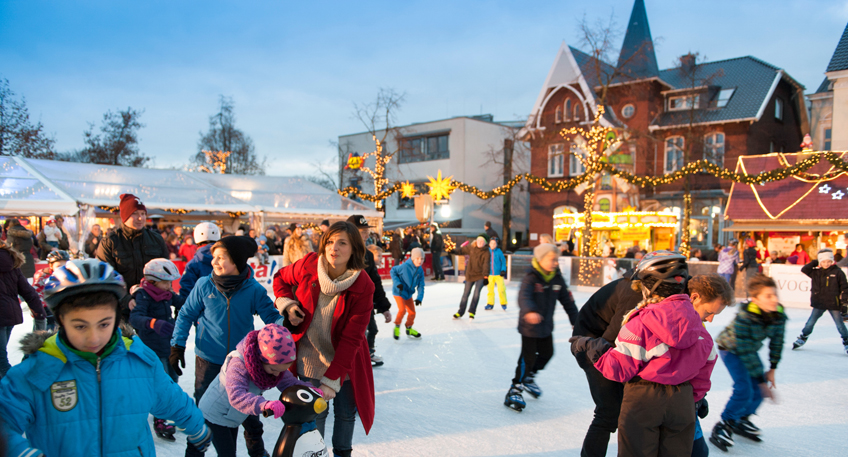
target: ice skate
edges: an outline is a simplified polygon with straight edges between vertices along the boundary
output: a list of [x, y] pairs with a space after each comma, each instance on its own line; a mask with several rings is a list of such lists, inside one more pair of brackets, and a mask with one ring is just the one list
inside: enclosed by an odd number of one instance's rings
[[502, 305], [501, 305], [503, 310], [505, 311], [507, 310], [507, 306], [508, 305], [504, 304]]
[[844, 339], [843, 340], [843, 347], [846, 353], [847, 355], [848, 353], [848, 340]]
[[485, 310], [492, 310], [494, 307], [495, 306], [491, 304], [487, 304], [485, 307]]
[[406, 329], [406, 334], [411, 338], [415, 339], [419, 339], [421, 338], [421, 334], [413, 328], [410, 327]]
[[798, 338], [793, 344], [793, 350], [797, 349], [803, 346], [806, 342], [808, 337], [807, 337], [802, 334]]
[[732, 438], [732, 431], [725, 421], [721, 421], [716, 424], [712, 431], [709, 441], [714, 445], [724, 452], [728, 452], [728, 447], [735, 445]]
[[469, 319], [473, 320], [475, 318], [475, 314], [474, 313], [470, 313], [468, 314], [469, 318]]
[[161, 419], [154, 418], [154, 428], [155, 434], [159, 437], [163, 439], [172, 442], [177, 440], [174, 438], [175, 428], [165, 423], [165, 420]]
[[396, 325], [394, 329], [393, 337], [395, 340], [399, 340], [400, 332], [400, 326], [398, 325]]
[[740, 419], [737, 423], [739, 425], [743, 428], [747, 430], [752, 434], [757, 435], [761, 435], [761, 430], [756, 426], [749, 420], [749, 416], [745, 416]]
[[540, 387], [536, 384], [533, 375], [525, 377], [523, 384], [523, 386], [527, 393], [535, 398], [539, 398], [542, 394]]
[[733, 433], [759, 443], [763, 440], [759, 437], [760, 430], [749, 421], [743, 418], [737, 421], [726, 421]]
[[526, 405], [526, 404], [521, 393], [522, 391], [520, 387], [514, 384], [513, 384], [507, 393], [505, 398], [504, 405], [518, 412], [522, 411]]
[[370, 356], [371, 358], [372, 367], [378, 367], [383, 365], [384, 363], [383, 359], [379, 356], [372, 352]]
[[459, 319], [463, 316], [461, 314], [457, 313], [456, 312], [453, 316], [453, 319]]

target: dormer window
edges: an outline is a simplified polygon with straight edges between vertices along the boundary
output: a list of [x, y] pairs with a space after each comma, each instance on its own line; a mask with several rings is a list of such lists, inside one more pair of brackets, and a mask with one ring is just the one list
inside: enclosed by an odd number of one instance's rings
[[668, 106], [668, 111], [676, 111], [690, 109], [694, 108], [695, 109], [699, 109], [699, 101], [700, 97], [697, 95], [687, 95], [685, 96], [681, 96], [669, 97]]
[[572, 107], [572, 103], [570, 99], [567, 99], [565, 103], [565, 119], [567, 122], [570, 118], [568, 117], [571, 115]]
[[725, 107], [734, 93], [736, 88], [731, 88], [729, 89], [722, 89], [720, 90], [716, 100], [716, 107], [720, 108]]

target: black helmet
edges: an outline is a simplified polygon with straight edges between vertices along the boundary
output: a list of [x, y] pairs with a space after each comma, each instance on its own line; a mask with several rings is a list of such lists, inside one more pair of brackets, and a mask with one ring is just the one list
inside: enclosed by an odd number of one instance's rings
[[50, 264], [59, 261], [70, 261], [70, 255], [67, 251], [63, 250], [57, 250], [55, 251], [51, 251], [46, 257], [46, 261]]
[[81, 293], [86, 293], [102, 291], [114, 293], [118, 299], [127, 294], [126, 285], [122, 277], [108, 264], [96, 259], [69, 261], [66, 265], [56, 269], [46, 282], [44, 289], [45, 300], [52, 313], [56, 314], [56, 309], [62, 301], [68, 297]]
[[678, 285], [682, 286], [681, 293], [689, 278], [687, 261], [686, 257], [679, 253], [665, 250], [651, 252], [641, 259], [637, 266], [632, 279], [642, 281], [643, 285], [643, 294], [647, 293], [647, 297], [653, 295], [660, 285], [664, 283], [671, 285]]

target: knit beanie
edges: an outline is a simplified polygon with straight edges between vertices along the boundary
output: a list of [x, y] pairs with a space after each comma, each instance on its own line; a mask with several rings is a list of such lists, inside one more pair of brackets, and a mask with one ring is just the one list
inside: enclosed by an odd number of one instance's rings
[[832, 250], [828, 249], [823, 249], [818, 252], [817, 258], [820, 263], [825, 260], [835, 261], [834, 260], [834, 254]]
[[296, 359], [296, 351], [293, 339], [289, 330], [277, 324], [271, 324], [267, 325], [258, 332], [257, 339], [260, 360], [264, 363], [274, 365], [294, 362]]
[[422, 248], [412, 248], [410, 258], [412, 259], [419, 258], [423, 259], [425, 257], [424, 252]]
[[135, 211], [140, 210], [147, 211], [145, 206], [138, 197], [132, 194], [122, 194], [119, 196], [120, 200], [119, 209], [122, 222], [126, 222]]
[[478, 235], [477, 234], [477, 238], [483, 238], [486, 244], [487, 243], [489, 242], [489, 238], [487, 234], [483, 233], [482, 233]]
[[258, 249], [256, 241], [248, 236], [229, 236], [223, 238], [216, 243], [224, 246], [233, 262], [237, 268], [239, 273], [243, 272], [247, 264], [247, 260], [255, 255]]
[[752, 238], [748, 238], [746, 241], [746, 245], [749, 247], [753, 247], [755, 246], [755, 242]]
[[535, 247], [533, 251], [534, 258], [540, 263], [544, 257], [551, 252], [559, 254], [557, 248], [554, 244], [543, 243]]

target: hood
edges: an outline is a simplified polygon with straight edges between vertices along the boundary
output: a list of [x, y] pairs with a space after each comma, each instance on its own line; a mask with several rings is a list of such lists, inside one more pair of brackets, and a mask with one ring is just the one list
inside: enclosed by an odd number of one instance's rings
[[[45, 342], [52, 336], [58, 333], [58, 327], [52, 331], [37, 331], [27, 334], [20, 339], [20, 347], [22, 353], [29, 355], [34, 355], [39, 349], [43, 347]], [[132, 339], [131, 338], [137, 334], [129, 324], [123, 323], [119, 326], [123, 337]]]
[[14, 226], [10, 226], [7, 231], [7, 235], [20, 238], [30, 238], [34, 235], [32, 231], [20, 225], [16, 225]]
[[703, 328], [699, 315], [694, 309], [689, 297], [684, 294], [675, 294], [658, 303], [649, 305], [638, 314], [644, 326], [660, 339], [664, 344], [680, 349], [685, 349], [695, 344], [701, 336], [700, 332]]
[[213, 257], [211, 253], [211, 248], [214, 243], [210, 243], [212, 244], [207, 244], [197, 249], [193, 259], [199, 262], [207, 264], [211, 264]]
[[0, 249], [0, 272], [5, 273], [11, 272], [14, 268], [15, 260], [10, 252], [5, 249]]

